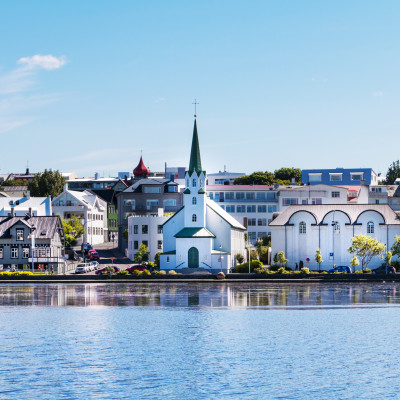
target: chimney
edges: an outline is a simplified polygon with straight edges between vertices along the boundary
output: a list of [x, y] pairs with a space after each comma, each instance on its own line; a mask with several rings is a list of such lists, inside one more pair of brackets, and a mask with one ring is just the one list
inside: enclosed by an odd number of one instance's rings
[[30, 198], [30, 191], [28, 190], [26, 194], [26, 199], [29, 200]]
[[29, 217], [32, 217], [32, 209], [30, 206], [29, 211]]
[[29, 168], [26, 168], [26, 175], [29, 175]]
[[95, 180], [98, 180], [99, 178], [99, 173], [97, 172], [95, 172], [94, 177]]
[[12, 207], [11, 210], [11, 217], [14, 217], [15, 215], [14, 211], [14, 207]]

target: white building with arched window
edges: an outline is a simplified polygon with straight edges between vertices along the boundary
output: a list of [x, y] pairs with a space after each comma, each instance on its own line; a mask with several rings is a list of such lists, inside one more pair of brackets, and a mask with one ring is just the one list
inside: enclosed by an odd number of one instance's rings
[[245, 227], [213, 201], [206, 196], [206, 172], [202, 170], [201, 163], [196, 121], [195, 119], [189, 168], [185, 177], [185, 189], [183, 193], [184, 206], [163, 224], [163, 252], [160, 258], [160, 269], [175, 270], [200, 268], [211, 271], [228, 271], [236, 265], [235, 255], [239, 253], [245, 256], [245, 242], [244, 237]]
[[[359, 204], [335, 204], [333, 205], [314, 205], [290, 206], [281, 213], [270, 223], [271, 231], [271, 239], [272, 255], [283, 250], [289, 262], [288, 266], [293, 268], [297, 262], [303, 261], [304, 266], [314, 269], [318, 269], [318, 265], [315, 261], [316, 250], [320, 247], [323, 260], [320, 269], [328, 269], [335, 265], [349, 266], [352, 255], [346, 250], [352, 245], [351, 238], [361, 233], [375, 238], [386, 245], [389, 250], [393, 244], [395, 235], [400, 235], [400, 221], [396, 213], [387, 205]], [[382, 259], [374, 257], [368, 266], [373, 268], [381, 265]]]

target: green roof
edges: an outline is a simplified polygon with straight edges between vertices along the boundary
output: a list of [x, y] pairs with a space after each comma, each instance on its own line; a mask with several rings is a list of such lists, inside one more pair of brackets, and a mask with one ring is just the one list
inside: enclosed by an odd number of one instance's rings
[[204, 189], [202, 188], [200, 188], [198, 192], [198, 194], [205, 194], [206, 193]]
[[186, 190], [182, 193], [187, 194], [191, 194], [191, 192], [189, 188], [185, 189]]
[[161, 253], [161, 255], [172, 255], [176, 254], [176, 250], [171, 250], [173, 251], [169, 251]]
[[205, 228], [183, 228], [182, 230], [178, 232], [175, 236], [177, 238], [215, 238], [215, 235]]
[[199, 176], [202, 171], [199, 143], [199, 142], [197, 130], [197, 123], [195, 118], [194, 125], [191, 152], [190, 159], [189, 168], [189, 172], [190, 176], [195, 171]]

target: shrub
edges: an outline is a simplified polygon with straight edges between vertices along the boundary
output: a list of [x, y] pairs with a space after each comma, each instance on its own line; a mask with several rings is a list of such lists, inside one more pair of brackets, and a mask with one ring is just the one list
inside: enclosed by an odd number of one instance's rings
[[142, 274], [143, 271], [137, 270], [133, 270], [133, 274], [137, 276], [143, 275]]
[[254, 271], [255, 273], [260, 274], [266, 274], [270, 273], [268, 269], [262, 267], [260, 268], [255, 268]]
[[166, 275], [166, 271], [164, 270], [160, 270], [159, 273], [161, 275]]
[[117, 275], [127, 275], [130, 273], [126, 270], [122, 270], [118, 271]]
[[145, 276], [150, 276], [151, 274], [152, 273], [148, 270], [146, 269], [142, 271], [142, 275]]
[[152, 269], [156, 268], [156, 264], [152, 262], [149, 262], [145, 265], [149, 268], [153, 268]]
[[176, 275], [177, 274], [175, 270], [170, 270], [168, 273], [168, 275]]
[[[241, 264], [234, 267], [233, 272], [238, 273], [248, 273], [249, 271], [249, 266], [248, 262]], [[259, 268], [263, 268], [263, 264], [258, 260], [252, 260], [251, 262], [250, 271], [253, 272], [254, 272], [254, 270]]]
[[321, 271], [320, 274], [328, 274], [328, 272], [326, 271]]
[[239, 264], [239, 265], [243, 263], [244, 259], [243, 255], [239, 253], [237, 253], [235, 257], [237, 261]]
[[271, 271], [273, 271], [277, 272], [280, 268], [284, 268], [287, 271], [292, 271], [292, 269], [291, 268], [286, 266], [272, 265], [270, 268]]
[[282, 274], [289, 274], [289, 270], [288, 272], [284, 267], [280, 267], [277, 272], [277, 273]]
[[363, 271], [362, 270], [359, 270], [355, 271], [355, 274], [363, 274]]
[[364, 273], [370, 274], [371, 273], [372, 273], [371, 269], [366, 268], [364, 271]]
[[305, 267], [304, 267], [300, 269], [300, 272], [303, 274], [308, 274], [310, 273], [309, 268]]
[[396, 261], [391, 261], [391, 265], [397, 270], [395, 271], [400, 271], [400, 261], [398, 260], [394, 260]]

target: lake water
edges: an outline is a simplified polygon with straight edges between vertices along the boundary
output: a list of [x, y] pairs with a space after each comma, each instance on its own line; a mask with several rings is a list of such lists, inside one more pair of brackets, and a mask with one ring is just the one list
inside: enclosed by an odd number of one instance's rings
[[399, 339], [400, 335], [400, 285], [393, 283], [371, 284], [227, 284], [222, 282], [213, 284], [112, 284], [0, 285], [0, 399], [379, 399], [400, 397]]

